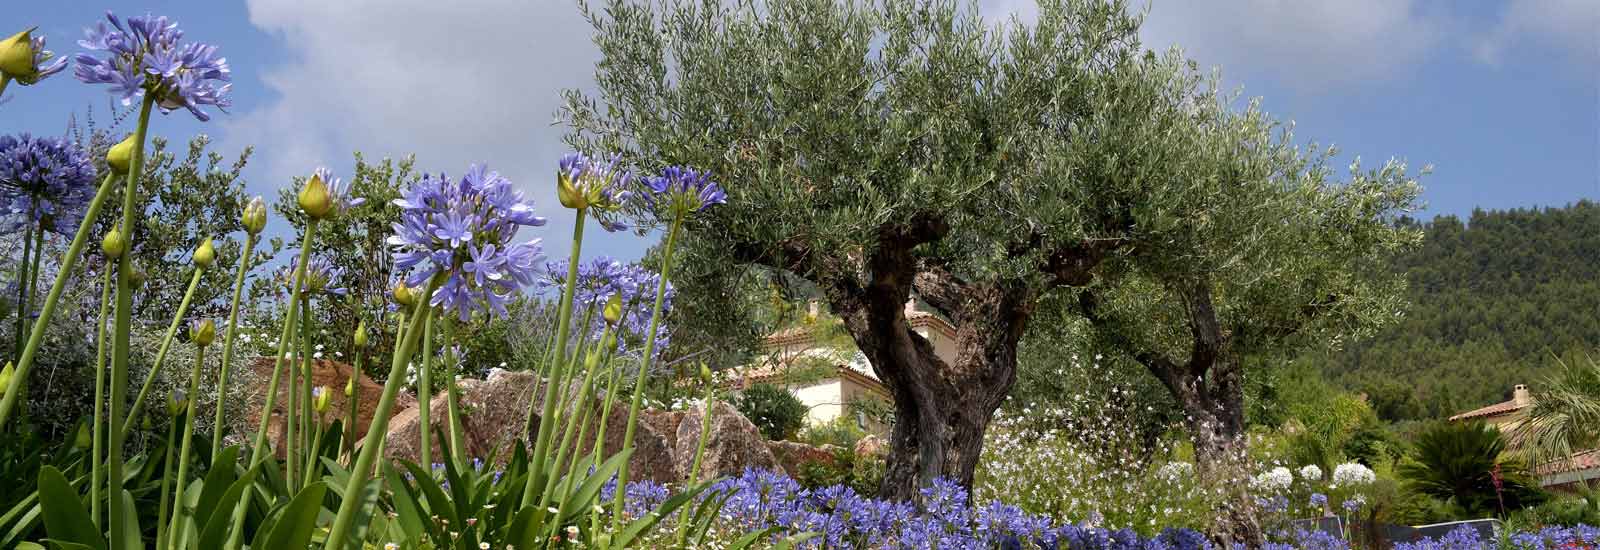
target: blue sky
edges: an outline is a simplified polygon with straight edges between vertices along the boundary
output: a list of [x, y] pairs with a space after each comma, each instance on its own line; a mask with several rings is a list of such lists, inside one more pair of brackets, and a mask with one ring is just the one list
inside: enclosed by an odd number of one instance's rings
[[[1358, 154], [1369, 167], [1394, 157], [1435, 168], [1423, 182], [1426, 214], [1469, 214], [1473, 208], [1553, 206], [1600, 195], [1600, 4], [1587, 0], [1513, 0], [1506, 2], [1462, 2], [1426, 0], [1354, 0], [1338, 1], [1227, 0], [1212, 2], [1152, 2], [1143, 35], [1147, 48], [1178, 46], [1203, 65], [1219, 67], [1228, 86], [1237, 86], [1279, 118], [1295, 121], [1299, 138], [1340, 146], [1345, 163]], [[181, 112], [157, 118], [152, 131], [178, 143], [199, 132], [212, 136], [215, 149], [229, 156], [252, 144], [257, 150], [244, 176], [252, 193], [267, 194], [320, 164], [348, 174], [357, 149], [371, 158], [417, 154], [419, 168], [460, 174], [470, 162], [486, 162], [523, 186], [545, 208], [551, 207], [549, 174], [560, 152], [562, 129], [552, 125], [560, 89], [588, 87], [597, 55], [575, 6], [568, 1], [472, 0], [344, 0], [148, 1], [115, 5], [119, 14], [158, 13], [175, 17], [190, 39], [219, 43], [234, 72], [233, 108], [203, 124]], [[102, 124], [110, 118], [105, 87], [79, 84], [68, 73], [29, 88], [11, 87], [0, 115], [8, 132], [62, 133], [67, 115], [92, 109]], [[71, 56], [83, 27], [100, 20], [104, 3], [24, 2], [8, 8], [8, 20], [38, 26], [53, 50]], [[636, 258], [648, 246], [647, 238], [608, 234], [586, 242], [586, 251]], [[1031, 18], [1030, 0], [983, 0], [985, 16]], [[542, 232], [551, 256], [565, 256], [566, 216], [547, 209], [554, 221]]]

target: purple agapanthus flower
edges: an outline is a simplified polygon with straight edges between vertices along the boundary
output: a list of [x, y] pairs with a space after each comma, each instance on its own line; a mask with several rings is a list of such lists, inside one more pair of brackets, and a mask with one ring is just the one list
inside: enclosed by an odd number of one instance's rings
[[[45, 49], [46, 41], [45, 36], [31, 36], [32, 29], [23, 33], [31, 45], [32, 58], [27, 67], [11, 69], [0, 67], [0, 72], [5, 72], [5, 76], [9, 77], [19, 84], [24, 85], [32, 85], [65, 69], [67, 61], [66, 57], [56, 57], [53, 52]], [[19, 70], [22, 72], [14, 73], [9, 70]]]
[[697, 171], [689, 167], [672, 166], [665, 169], [661, 175], [651, 178], [647, 181], [648, 191], [644, 196], [645, 205], [663, 220], [669, 220], [679, 215], [700, 212], [713, 205], [726, 203], [726, 195], [717, 183], [712, 181], [709, 171]]
[[[311, 259], [307, 266], [304, 282], [301, 289], [303, 295], [312, 296], [320, 294], [342, 297], [348, 294], [347, 289], [339, 285], [339, 281], [345, 270], [338, 267], [328, 258], [319, 256]], [[293, 277], [299, 261], [297, 257], [291, 259], [289, 264], [279, 269], [274, 277], [282, 287], [283, 293], [292, 292], [294, 282]]]
[[393, 226], [394, 233], [388, 240], [397, 269], [406, 273], [406, 285], [422, 289], [438, 273], [448, 276], [429, 298], [429, 304], [455, 312], [460, 320], [467, 320], [474, 311], [486, 311], [495, 316], [504, 316], [511, 293], [535, 281], [542, 256], [540, 239], [511, 244], [519, 228], [544, 225], [545, 219], [535, 216], [533, 205], [505, 178], [481, 165], [473, 165], [457, 183], [442, 175], [425, 177], [393, 202], [402, 209], [401, 220]]
[[64, 235], [74, 234], [86, 208], [96, 191], [94, 186], [95, 170], [86, 153], [74, 143], [62, 138], [34, 137], [25, 133], [15, 136], [0, 136], [0, 231], [13, 231], [25, 224], [37, 224], [45, 230]]
[[359, 206], [365, 203], [365, 198], [352, 196], [351, 184], [334, 175], [331, 170], [325, 167], [318, 167], [314, 172], [313, 177], [320, 178], [328, 192], [329, 201], [333, 208], [332, 212], [337, 215]]
[[[660, 279], [658, 274], [638, 264], [627, 264], [606, 256], [599, 256], [579, 265], [577, 284], [574, 289], [574, 305], [581, 312], [585, 308], [600, 308], [614, 294], [620, 294], [624, 306], [618, 340], [618, 353], [626, 353], [635, 346], [630, 343], [642, 342], [648, 331], [656, 294]], [[565, 259], [547, 263], [547, 275], [536, 284], [542, 291], [561, 292], [568, 269]], [[596, 311], [587, 334], [591, 340], [599, 339], [606, 324]], [[655, 334], [656, 350], [665, 351], [669, 340], [667, 327], [662, 323]], [[669, 281], [663, 296], [663, 314], [670, 310], [675, 291]]]
[[231, 87], [230, 69], [225, 58], [217, 56], [217, 47], [198, 42], [182, 43], [183, 33], [174, 22], [163, 16], [130, 17], [125, 23], [109, 11], [106, 17], [109, 23], [101, 22], [95, 27], [85, 29], [85, 38], [78, 43], [87, 50], [104, 53], [104, 58], [92, 53], [76, 54], [75, 76], [82, 82], [110, 84], [110, 93], [117, 94], [125, 106], [149, 93], [164, 113], [182, 107], [203, 122], [211, 118], [201, 107], [209, 105], [224, 109], [232, 104], [226, 96]]
[[582, 153], [575, 152], [562, 155], [558, 164], [557, 182], [583, 200], [590, 215], [600, 223], [605, 230], [612, 232], [626, 230], [630, 226], [618, 217], [619, 210], [632, 198], [631, 188], [633, 175], [621, 166], [621, 156], [615, 154], [607, 159], [592, 158]]

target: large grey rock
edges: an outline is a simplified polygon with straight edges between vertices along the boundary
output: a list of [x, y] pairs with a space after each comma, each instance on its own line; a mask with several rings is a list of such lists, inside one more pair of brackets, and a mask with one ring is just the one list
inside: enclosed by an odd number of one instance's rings
[[[349, 364], [328, 360], [315, 360], [312, 371], [312, 385], [328, 387], [331, 393], [327, 423], [344, 419], [348, 413], [348, 402], [343, 390], [354, 369]], [[245, 386], [246, 412], [242, 417], [244, 425], [233, 426], [235, 433], [251, 438], [256, 432], [276, 361], [269, 357], [256, 358], [250, 365], [258, 384]], [[384, 387], [364, 375], [357, 377], [357, 418], [354, 433], [356, 437], [365, 437]], [[287, 376], [281, 377], [271, 415], [268, 420], [268, 441], [281, 457], [284, 447], [281, 443], [286, 435], [286, 427], [283, 422], [289, 387]], [[415, 406], [415, 397], [402, 393], [397, 395], [395, 411]]]
[[[726, 403], [719, 401], [712, 410], [709, 438], [701, 464], [699, 479], [704, 480], [726, 475], [734, 476], [751, 467], [770, 469], [778, 467], [778, 462], [755, 425]], [[697, 445], [700, 439], [704, 406], [685, 412], [678, 423], [675, 450], [674, 470], [679, 478], [687, 479], [692, 468]]]
[[[545, 387], [534, 372], [493, 369], [485, 380], [464, 379], [459, 382], [464, 449], [468, 458], [492, 459], [501, 463], [509, 459], [518, 441], [530, 446], [542, 419], [535, 413], [531, 431], [526, 431], [530, 403], [543, 410]], [[671, 445], [677, 429], [675, 414], [646, 410], [641, 413], [634, 443], [637, 450], [630, 460], [631, 478], [668, 482], [675, 481]], [[396, 415], [391, 422], [385, 446], [386, 455], [392, 459], [417, 460], [420, 449], [418, 407], [413, 407]], [[585, 438], [573, 442], [581, 454], [591, 451], [603, 410], [602, 399], [591, 399], [582, 410], [575, 410], [580, 385], [574, 382], [569, 388], [566, 408], [555, 436], [559, 438], [573, 414], [589, 413]], [[607, 456], [620, 451], [628, 415], [626, 403], [615, 403], [608, 418], [603, 451]], [[447, 400], [444, 392], [432, 397], [429, 422], [436, 434], [448, 434]], [[436, 462], [443, 457], [447, 442], [434, 437], [431, 454]], [[552, 440], [552, 448], [561, 441]]]

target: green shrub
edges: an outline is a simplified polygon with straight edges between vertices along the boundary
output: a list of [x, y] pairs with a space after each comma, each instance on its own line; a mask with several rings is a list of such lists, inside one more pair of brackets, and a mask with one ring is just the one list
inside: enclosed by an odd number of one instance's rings
[[802, 430], [798, 436], [801, 441], [814, 446], [832, 445], [847, 449], [853, 449], [858, 441], [867, 435], [866, 431], [860, 427], [851, 416], [840, 416], [827, 423], [809, 426]]
[[803, 425], [808, 409], [802, 402], [787, 391], [771, 384], [758, 383], [745, 390], [734, 402], [736, 409], [759, 428], [763, 436], [771, 440], [782, 440], [792, 438]]
[[817, 488], [835, 485], [847, 485], [860, 494], [867, 495], [875, 494], [882, 479], [884, 468], [884, 462], [881, 456], [858, 457], [850, 448], [838, 448], [833, 451], [835, 460], [833, 464], [811, 463], [802, 465], [796, 481], [808, 488]]

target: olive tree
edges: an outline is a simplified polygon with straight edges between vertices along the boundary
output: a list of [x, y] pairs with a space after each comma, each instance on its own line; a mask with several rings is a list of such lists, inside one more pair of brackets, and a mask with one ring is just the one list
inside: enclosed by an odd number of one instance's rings
[[[1325, 153], [1303, 154], [1282, 126], [1250, 105], [1238, 105], [1177, 52], [1146, 53], [1137, 40], [1140, 18], [1119, 1], [1051, 0], [1041, 2], [1037, 21], [987, 25], [972, 8], [946, 0], [868, 3], [814, 0], [652, 3], [611, 0], [600, 10], [587, 10], [600, 51], [595, 93], [570, 92], [563, 113], [574, 147], [620, 151], [643, 171], [680, 163], [709, 169], [728, 192], [728, 202], [696, 222], [685, 245], [685, 264], [777, 270], [816, 285], [895, 399], [896, 418], [881, 494], [916, 499], [919, 487], [942, 475], [970, 485], [985, 429], [1016, 381], [1017, 344], [1042, 306], [1065, 303], [1148, 366], [1189, 413], [1200, 413], [1195, 440], [1207, 468], [1240, 444], [1238, 383], [1205, 372], [1243, 349], [1289, 341], [1290, 323], [1312, 318], [1329, 327], [1354, 325], [1390, 311], [1363, 312], [1393, 294], [1390, 286], [1366, 282], [1356, 265], [1405, 239], [1386, 219], [1415, 198], [1415, 188], [1398, 165], [1344, 185], [1329, 181]], [[946, 362], [908, 325], [903, 305], [913, 295], [949, 318], [956, 328], [956, 357]], [[682, 289], [681, 300], [724, 291], [714, 286]], [[1250, 538], [1252, 518], [1239, 519]]]

